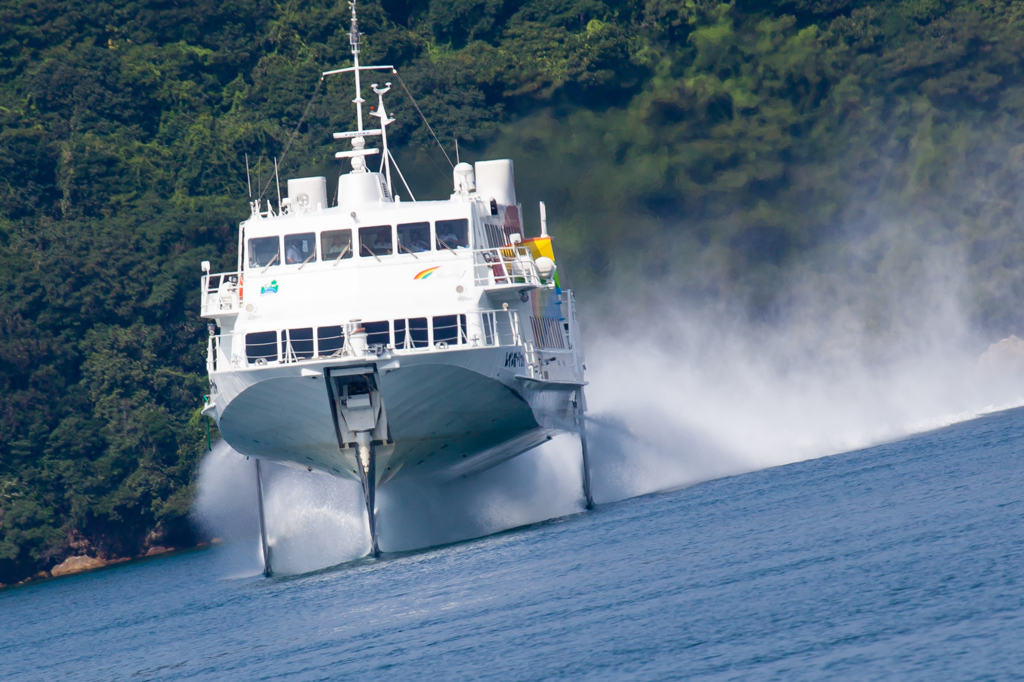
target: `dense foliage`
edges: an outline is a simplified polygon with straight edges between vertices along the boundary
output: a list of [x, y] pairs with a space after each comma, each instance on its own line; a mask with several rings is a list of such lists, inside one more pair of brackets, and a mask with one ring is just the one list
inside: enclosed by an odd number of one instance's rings
[[[694, 0], [379, 0], [361, 8], [365, 61], [395, 64], [451, 157], [458, 139], [463, 156], [509, 155], [517, 160], [523, 204], [546, 198], [578, 285], [598, 287], [618, 268], [643, 265], [660, 283], [709, 297], [744, 290], [752, 310], [771, 306], [773, 274], [801, 253], [869, 234], [895, 215], [928, 241], [965, 243], [977, 322], [1003, 331], [1022, 321], [1015, 305], [1024, 255], [1016, 199], [1024, 142], [1020, 119], [1024, 105], [1024, 2], [1017, 0], [779, 0], [772, 2]], [[187, 544], [193, 536], [187, 519], [196, 465], [205, 447], [205, 424], [197, 412], [204, 389], [205, 324], [197, 317], [197, 264], [206, 258], [225, 270], [234, 267], [234, 225], [247, 214], [245, 154], [262, 189], [302, 115], [322, 70], [347, 63], [347, 6], [299, 0], [141, 1], [3, 0], [0, 15], [0, 582], [13, 582], [77, 553], [133, 557], [154, 543]], [[283, 163], [283, 175], [337, 174], [330, 133], [350, 125], [349, 82], [337, 77], [322, 88]], [[392, 97], [400, 159], [418, 195], [447, 192], [449, 167], [396, 82]]]

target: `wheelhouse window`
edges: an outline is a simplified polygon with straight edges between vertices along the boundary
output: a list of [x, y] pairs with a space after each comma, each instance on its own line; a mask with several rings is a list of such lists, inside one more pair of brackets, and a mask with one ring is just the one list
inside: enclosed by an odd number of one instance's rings
[[457, 219], [455, 220], [440, 220], [435, 223], [437, 243], [438, 250], [445, 249], [460, 249], [469, 247], [468, 226], [468, 219]]
[[323, 260], [335, 262], [342, 259], [353, 257], [352, 240], [352, 234], [350, 229], [340, 229], [338, 230], [324, 231], [321, 236], [322, 256]]
[[254, 238], [249, 240], [249, 268], [266, 267], [280, 264], [280, 240], [278, 236], [272, 237]]
[[392, 229], [389, 224], [384, 226], [364, 227], [359, 229], [360, 256], [367, 257], [389, 255], [393, 253]]
[[301, 234], [286, 235], [284, 238], [285, 264], [305, 264], [316, 259], [316, 246], [315, 233], [303, 233]]
[[420, 222], [416, 223], [400, 224], [397, 226], [398, 238], [398, 250], [399, 254], [406, 253], [417, 253], [431, 250], [430, 243], [430, 226], [429, 222]]

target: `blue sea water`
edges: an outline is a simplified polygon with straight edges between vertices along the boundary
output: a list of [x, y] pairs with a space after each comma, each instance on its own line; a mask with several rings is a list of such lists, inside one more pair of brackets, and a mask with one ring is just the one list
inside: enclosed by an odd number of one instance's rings
[[1010, 679], [1024, 676], [1024, 412], [1012, 410], [870, 449], [775, 468], [604, 506], [598, 510], [451, 546], [350, 564], [303, 576], [230, 578], [223, 569], [231, 546], [192, 552], [0, 592], [0, 679], [406, 679], [697, 678]]

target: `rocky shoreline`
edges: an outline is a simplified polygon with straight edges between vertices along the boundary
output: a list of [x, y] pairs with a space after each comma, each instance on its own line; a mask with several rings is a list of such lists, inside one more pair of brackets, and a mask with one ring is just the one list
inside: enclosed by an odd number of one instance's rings
[[145, 553], [135, 557], [112, 557], [107, 559], [86, 554], [69, 557], [48, 571], [42, 571], [19, 582], [8, 585], [0, 583], [0, 589], [18, 587], [42, 581], [69, 576], [131, 562], [143, 560], [167, 554], [205, 548], [220, 542], [220, 538], [207, 542], [203, 542], [193, 546], [180, 548], [159, 546], [151, 546]]

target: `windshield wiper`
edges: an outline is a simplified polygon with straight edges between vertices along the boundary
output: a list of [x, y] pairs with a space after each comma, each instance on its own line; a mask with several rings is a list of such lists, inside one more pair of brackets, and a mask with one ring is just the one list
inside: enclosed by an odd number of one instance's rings
[[398, 243], [400, 251], [404, 249], [407, 253], [411, 254], [414, 258], [418, 259], [418, 256], [408, 248], [403, 245], [399, 239]]
[[314, 250], [310, 256], [305, 259], [297, 270], [301, 270], [304, 265], [306, 264], [316, 256], [316, 251]]
[[332, 267], [336, 266], [348, 251], [349, 251], [351, 244], [347, 244], [337, 257], [335, 259]]
[[438, 243], [446, 249], [454, 255], [452, 256], [457, 256], [456, 252], [440, 237], [436, 237]]
[[269, 263], [265, 266], [261, 272], [263, 275], [279, 258], [280, 254], [278, 251], [274, 256]]
[[364, 249], [371, 255], [380, 263], [380, 259], [365, 243], [361, 243], [361, 247]]

